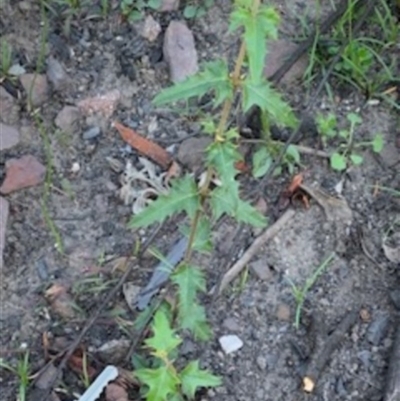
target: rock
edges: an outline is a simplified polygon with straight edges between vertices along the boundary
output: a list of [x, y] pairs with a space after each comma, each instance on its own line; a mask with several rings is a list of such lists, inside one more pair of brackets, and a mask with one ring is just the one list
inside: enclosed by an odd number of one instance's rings
[[369, 326], [367, 330], [366, 336], [368, 341], [374, 345], [378, 346], [386, 334], [389, 327], [390, 319], [388, 313], [379, 313]]
[[400, 311], [400, 289], [398, 289], [391, 291], [389, 294], [390, 298], [397, 309], [398, 310]]
[[69, 78], [64, 68], [60, 62], [55, 58], [50, 56], [47, 61], [47, 68], [46, 72], [48, 80], [50, 81], [56, 91], [60, 91], [66, 88], [69, 81]]
[[18, 130], [11, 126], [4, 124], [0, 122], [0, 151], [7, 149], [9, 149], [15, 146], [19, 143], [20, 139], [20, 135]]
[[1, 85], [0, 87], [0, 120], [7, 124], [12, 125], [16, 124], [19, 120], [19, 115], [20, 107], [16, 102], [13, 96], [6, 91]]
[[281, 321], [289, 321], [290, 319], [290, 315], [291, 315], [289, 306], [285, 304], [279, 304], [277, 308], [276, 317]]
[[135, 306], [136, 304], [137, 298], [142, 288], [136, 285], [132, 282], [127, 282], [123, 284], [123, 286], [122, 291], [126, 302], [128, 306], [134, 310], [135, 310]]
[[80, 117], [80, 112], [78, 108], [73, 106], [64, 106], [62, 110], [57, 114], [55, 121], [55, 125], [59, 128], [64, 132], [69, 134], [73, 134], [77, 129], [78, 122]]
[[46, 169], [33, 155], [25, 155], [18, 159], [11, 159], [6, 162], [6, 176], [4, 181], [0, 188], [0, 193], [7, 194], [25, 188], [35, 186], [43, 182], [45, 178]]
[[[267, 54], [265, 60], [264, 74], [266, 78], [270, 78], [283, 64], [288, 56], [290, 56], [297, 47], [295, 43], [285, 39], [281, 39], [277, 40], [274, 40], [267, 43]], [[300, 58], [284, 76], [281, 81], [288, 84], [302, 78], [308, 66], [308, 57], [305, 55]]]
[[153, 42], [156, 40], [159, 35], [161, 31], [161, 27], [159, 23], [150, 15], [148, 15], [145, 20], [144, 23], [142, 33], [141, 33], [143, 37], [147, 39], [148, 41]]
[[229, 317], [225, 319], [222, 326], [231, 332], [240, 331], [240, 325], [238, 324], [236, 319], [232, 317]]
[[258, 260], [256, 261], [251, 263], [250, 266], [251, 271], [260, 279], [266, 281], [270, 280], [271, 279], [273, 275], [271, 270], [268, 265], [264, 260]]
[[124, 358], [129, 350], [130, 346], [130, 341], [126, 339], [113, 339], [103, 344], [97, 351], [99, 358], [108, 364], [112, 364], [119, 365]]
[[265, 371], [267, 367], [267, 362], [266, 358], [262, 356], [258, 356], [256, 359], [256, 363], [260, 370]]
[[93, 127], [91, 127], [84, 132], [82, 136], [84, 140], [89, 140], [94, 139], [100, 135], [101, 134], [101, 130], [99, 127], [95, 126]]
[[0, 198], [0, 269], [4, 268], [3, 267], [3, 251], [5, 247], [6, 233], [7, 223], [9, 211], [9, 203], [5, 198], [1, 197]]
[[400, 232], [396, 232], [391, 236], [383, 241], [382, 246], [385, 255], [387, 259], [391, 262], [400, 266]]
[[177, 157], [179, 162], [183, 165], [187, 167], [193, 172], [201, 166], [204, 158], [205, 150], [212, 142], [212, 138], [208, 136], [203, 136], [201, 137], [194, 138], [189, 138], [183, 141], [179, 147], [178, 153]]
[[193, 35], [192, 33], [185, 23], [180, 21], [171, 21], [165, 33], [163, 51], [164, 57], [169, 66], [170, 76], [171, 80], [176, 83], [184, 80], [198, 71], [198, 58]]
[[98, 113], [108, 118], [113, 114], [119, 102], [121, 95], [119, 90], [115, 89], [108, 92], [104, 94], [91, 97], [79, 101], [77, 105], [82, 112], [86, 115], [90, 115], [96, 113]]
[[238, 350], [243, 347], [243, 342], [238, 336], [234, 335], [226, 335], [219, 338], [219, 342], [225, 354], [229, 354], [234, 352]]
[[159, 8], [159, 11], [166, 12], [175, 11], [179, 9], [180, 1], [181, 0], [161, 0], [161, 4]]
[[32, 105], [36, 107], [41, 105], [46, 102], [49, 98], [49, 87], [46, 76], [42, 74], [43, 75], [38, 75], [31, 73], [20, 76], [20, 82], [27, 94], [30, 98]]

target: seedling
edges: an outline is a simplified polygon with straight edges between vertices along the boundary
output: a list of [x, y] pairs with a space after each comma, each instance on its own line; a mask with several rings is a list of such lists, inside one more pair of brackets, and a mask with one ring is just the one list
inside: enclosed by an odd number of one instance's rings
[[332, 253], [315, 271], [312, 276], [307, 279], [303, 287], [297, 286], [288, 276], [287, 279], [292, 289], [292, 293], [295, 299], [296, 304], [296, 308], [294, 324], [295, 328], [298, 329], [300, 325], [300, 322], [302, 309], [308, 293], [313, 286], [316, 282], [318, 278], [324, 271], [328, 266], [330, 262], [334, 259], [334, 254]]
[[0, 44], [0, 54], [1, 58], [0, 65], [0, 82], [6, 78], [9, 77], [9, 71], [12, 65], [12, 48], [10, 44], [4, 39], [1, 39]]
[[122, 14], [124, 16], [130, 21], [134, 22], [139, 20], [143, 18], [144, 12], [146, 8], [157, 10], [159, 9], [161, 4], [161, 0], [122, 0], [120, 5]]
[[29, 353], [27, 350], [24, 355], [18, 362], [15, 368], [6, 362], [0, 357], [0, 367], [14, 374], [18, 377], [19, 384], [18, 397], [18, 401], [26, 401], [27, 391], [29, 384], [30, 379], [29, 378], [30, 374]]
[[[197, 74], [160, 92], [153, 101], [157, 105], [193, 100], [207, 94], [211, 96], [215, 113], [206, 115], [203, 126], [204, 132], [212, 137], [213, 141], [205, 151], [206, 171], [199, 183], [191, 174], [172, 180], [169, 192], [161, 195], [139, 214], [134, 216], [130, 223], [131, 228], [147, 227], [157, 222], [161, 223], [173, 215], [186, 215], [189, 225], [181, 231], [188, 236], [188, 244], [184, 260], [172, 275], [172, 282], [177, 288], [178, 303], [176, 324], [177, 328], [189, 331], [200, 341], [210, 338], [210, 329], [207, 323], [205, 308], [199, 304], [198, 294], [206, 290], [204, 272], [191, 262], [193, 251], [209, 252], [212, 226], [224, 215], [256, 227], [265, 227], [267, 219], [249, 203], [240, 197], [238, 173], [234, 165], [243, 158], [238, 149], [239, 128], [227, 126], [234, 107], [241, 108], [245, 114], [254, 105], [261, 109], [265, 128], [272, 124], [282, 127], [295, 127], [298, 123], [291, 108], [263, 76], [267, 39], [277, 39], [279, 16], [274, 9], [263, 4], [258, 0], [236, 0], [230, 19], [230, 31], [243, 30], [242, 42], [235, 64], [234, 70], [230, 71], [226, 60], [217, 60], [206, 63]], [[149, 400], [171, 399], [179, 387], [185, 396], [193, 397], [196, 389], [185, 386], [186, 375], [202, 378], [204, 374], [198, 372], [198, 362], [191, 362], [185, 370], [178, 373], [168, 357], [169, 351], [164, 348], [167, 343], [164, 337], [172, 336], [165, 310], [156, 316], [155, 329], [163, 327], [162, 343], [146, 343], [153, 349], [152, 353], [162, 362], [160, 367], [140, 371], [136, 374], [149, 388], [147, 395]], [[287, 156], [291, 163], [299, 159], [290, 149]], [[175, 339], [171, 349], [176, 349], [179, 343]], [[233, 104], [236, 98], [240, 98], [240, 105]]]
[[318, 130], [322, 137], [323, 143], [327, 146], [328, 140], [335, 140], [340, 142], [330, 156], [330, 165], [333, 170], [338, 171], [343, 171], [350, 165], [360, 165], [363, 161], [363, 156], [358, 153], [359, 151], [370, 147], [375, 153], [380, 153], [382, 150], [384, 145], [383, 136], [380, 134], [375, 135], [372, 141], [366, 141], [354, 142], [354, 135], [356, 126], [362, 123], [361, 117], [355, 113], [350, 113], [347, 115], [347, 119], [351, 126], [347, 129], [337, 130], [336, 117], [331, 113], [326, 117], [320, 114], [319, 114], [316, 119]]
[[206, 14], [209, 8], [211, 8], [214, 4], [214, 0], [195, 0], [193, 1], [188, 1], [184, 8], [184, 17], [188, 19], [200, 18]]

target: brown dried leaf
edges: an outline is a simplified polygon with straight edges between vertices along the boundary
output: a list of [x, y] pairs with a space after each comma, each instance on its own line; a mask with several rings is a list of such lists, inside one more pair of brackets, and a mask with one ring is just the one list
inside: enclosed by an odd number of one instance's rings
[[106, 401], [129, 401], [128, 394], [125, 388], [116, 383], [109, 383], [106, 388], [105, 395]]

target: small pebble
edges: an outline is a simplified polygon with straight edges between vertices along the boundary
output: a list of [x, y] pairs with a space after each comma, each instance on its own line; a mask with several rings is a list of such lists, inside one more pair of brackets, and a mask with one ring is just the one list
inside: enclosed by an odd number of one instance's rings
[[226, 353], [224, 354], [230, 354], [238, 350], [243, 347], [243, 342], [238, 336], [234, 335], [226, 335], [219, 338], [219, 342], [223, 351]]
[[43, 281], [47, 281], [49, 277], [48, 266], [45, 259], [43, 257], [39, 259], [36, 264], [36, 270], [39, 278]]
[[95, 126], [86, 130], [83, 134], [83, 139], [85, 140], [89, 140], [94, 139], [100, 135], [101, 133], [101, 131], [99, 127]]
[[398, 289], [391, 291], [389, 295], [393, 303], [398, 310], [400, 310], [400, 290], [396, 290]]
[[259, 356], [258, 356], [256, 360], [257, 367], [258, 366], [262, 371], [266, 370], [267, 366], [267, 361], [265, 357]]
[[382, 340], [385, 336], [389, 327], [390, 319], [388, 313], [379, 313], [375, 318], [369, 326], [367, 330], [367, 340], [374, 345], [379, 345]]

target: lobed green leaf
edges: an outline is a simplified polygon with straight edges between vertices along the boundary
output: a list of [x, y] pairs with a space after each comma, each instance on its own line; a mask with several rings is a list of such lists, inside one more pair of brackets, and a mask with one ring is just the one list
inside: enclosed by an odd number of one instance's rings
[[194, 399], [196, 392], [199, 388], [206, 387], [215, 387], [220, 386], [222, 382], [220, 378], [210, 373], [209, 371], [200, 369], [199, 365], [199, 361], [192, 361], [180, 372], [180, 376], [183, 394], [190, 399]]
[[291, 108], [271, 86], [266, 80], [260, 83], [256, 83], [247, 78], [243, 84], [243, 106], [244, 112], [248, 111], [253, 105], [257, 105], [264, 111], [268, 113], [273, 122], [280, 126], [296, 127], [298, 122]]
[[200, 199], [197, 186], [193, 178], [188, 176], [173, 181], [169, 194], [161, 195], [138, 215], [132, 217], [129, 226], [133, 228], [149, 226], [155, 222], [161, 222], [172, 215], [180, 212], [185, 211], [189, 217], [193, 218], [196, 212], [200, 207]]
[[217, 60], [204, 65], [203, 71], [187, 78], [187, 79], [161, 91], [153, 100], [154, 105], [160, 105], [181, 100], [186, 100], [193, 97], [199, 97], [204, 95], [211, 90], [215, 92], [215, 98], [214, 105], [216, 106], [220, 104], [225, 100], [232, 97], [234, 91], [232, 83], [229, 77], [229, 72], [227, 64], [224, 60]]

